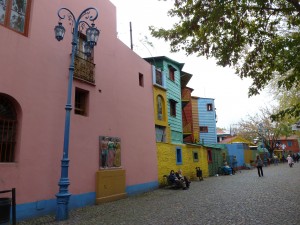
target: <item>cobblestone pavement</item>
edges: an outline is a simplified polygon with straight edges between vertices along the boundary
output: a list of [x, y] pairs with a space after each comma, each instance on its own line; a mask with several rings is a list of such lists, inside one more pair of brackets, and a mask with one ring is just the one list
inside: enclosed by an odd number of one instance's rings
[[159, 189], [151, 192], [117, 201], [83, 208], [71, 211], [69, 220], [65, 221], [55, 222], [55, 216], [48, 216], [42, 217], [32, 220], [20, 222], [19, 225], [45, 225], [43, 224], [55, 225], [123, 225], [230, 225], [300, 225], [300, 163], [291, 168], [285, 163], [278, 166], [271, 165], [263, 168], [264, 172], [264, 177], [258, 177], [257, 169], [245, 170], [233, 176], [223, 176], [206, 178], [204, 181], [193, 181], [189, 190]]

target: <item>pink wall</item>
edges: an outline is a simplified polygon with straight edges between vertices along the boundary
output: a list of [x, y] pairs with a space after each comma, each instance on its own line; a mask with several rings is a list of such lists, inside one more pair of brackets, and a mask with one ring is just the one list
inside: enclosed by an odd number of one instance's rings
[[[4, 27], [0, 26], [0, 65], [1, 69], [0, 80], [0, 93], [4, 93], [14, 98], [19, 105], [19, 124], [16, 163], [0, 163], [0, 190], [17, 187], [17, 204], [48, 199], [53, 199], [58, 191], [58, 181], [60, 177], [60, 161], [62, 157], [66, 98], [67, 94], [68, 68], [70, 63], [71, 39], [70, 27], [66, 20], [62, 22], [66, 30], [65, 40], [59, 42], [55, 41], [53, 28], [58, 23], [57, 10], [61, 7], [67, 7], [77, 16], [84, 9], [90, 6], [96, 7], [99, 12], [99, 18], [94, 22], [101, 31], [100, 37], [94, 53], [96, 68], [96, 81], [95, 86], [74, 80], [73, 87], [72, 105], [74, 101], [74, 91], [76, 87], [89, 91], [89, 116], [85, 117], [71, 113], [71, 123], [69, 155], [70, 162], [69, 173], [70, 182], [69, 191], [73, 194], [95, 192], [95, 173], [99, 167], [99, 150], [98, 137], [104, 135], [121, 137], [122, 166], [126, 171], [127, 186], [149, 183], [157, 181], [157, 171], [151, 69], [150, 65], [133, 52], [116, 38], [116, 8], [107, 0], [96, 1], [92, 0], [70, 0], [52, 1], [41, 0], [32, 2], [29, 36], [25, 37]], [[139, 72], [144, 75], [144, 87], [140, 87], [138, 81]]]

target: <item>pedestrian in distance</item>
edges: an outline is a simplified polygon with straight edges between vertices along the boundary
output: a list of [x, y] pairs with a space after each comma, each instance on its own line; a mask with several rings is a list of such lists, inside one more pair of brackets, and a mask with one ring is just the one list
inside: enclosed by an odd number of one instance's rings
[[273, 158], [274, 160], [274, 165], [277, 166], [278, 166], [278, 156], [274, 154]]
[[282, 158], [282, 163], [285, 163], [285, 159], [286, 161], [285, 156], [283, 153]]
[[289, 154], [287, 158], [288, 164], [290, 167], [293, 167], [294, 161], [293, 163], [293, 159]]
[[263, 168], [262, 170], [263, 164], [263, 162], [259, 155], [257, 155], [256, 159], [255, 163], [256, 161], [256, 165], [258, 172], [259, 177], [261, 177], [262, 176], [263, 178]]

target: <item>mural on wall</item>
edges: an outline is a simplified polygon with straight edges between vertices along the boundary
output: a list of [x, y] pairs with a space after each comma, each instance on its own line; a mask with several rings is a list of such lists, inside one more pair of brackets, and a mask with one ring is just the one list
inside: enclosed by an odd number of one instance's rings
[[101, 168], [109, 168], [120, 167], [121, 165], [121, 142], [120, 138], [116, 137], [100, 136], [99, 139], [100, 167]]

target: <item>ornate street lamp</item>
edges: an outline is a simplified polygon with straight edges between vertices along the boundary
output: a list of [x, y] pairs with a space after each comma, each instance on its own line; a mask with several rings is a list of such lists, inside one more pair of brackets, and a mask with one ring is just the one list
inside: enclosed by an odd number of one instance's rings
[[[94, 7], [90, 7], [81, 12], [81, 13], [77, 19], [69, 9], [65, 8], [60, 8], [58, 11], [58, 16], [60, 20], [67, 18], [71, 25], [73, 29], [72, 36], [72, 48], [71, 61], [69, 69], [69, 76], [67, 96], [65, 124], [64, 135], [63, 156], [61, 162], [61, 175], [60, 179], [58, 183], [59, 187], [59, 193], [56, 194], [57, 200], [57, 205], [56, 220], [60, 221], [68, 219], [68, 209], [69, 199], [71, 195], [68, 190], [69, 183], [68, 172], [69, 162], [68, 155], [70, 127], [70, 113], [72, 109], [71, 99], [72, 93], [72, 88], [74, 69], [74, 61], [79, 37], [77, 32], [84, 30], [87, 26], [86, 33], [87, 39], [86, 54], [90, 56], [93, 48], [96, 44], [100, 33], [100, 31], [95, 27], [93, 22], [98, 18], [98, 12]], [[61, 22], [54, 28], [56, 40], [60, 41], [64, 39], [65, 28], [63, 27]], [[93, 21], [90, 26], [85, 20]]]

